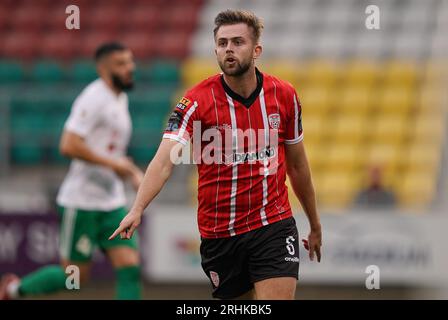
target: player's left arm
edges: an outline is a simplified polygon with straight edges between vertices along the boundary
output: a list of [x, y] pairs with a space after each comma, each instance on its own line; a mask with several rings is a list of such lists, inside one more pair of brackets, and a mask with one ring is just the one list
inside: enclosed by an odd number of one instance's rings
[[322, 233], [319, 215], [317, 211], [315, 192], [312, 181], [310, 169], [304, 146], [303, 141], [299, 142], [294, 144], [285, 144], [285, 150], [287, 171], [293, 191], [299, 200], [304, 210], [310, 225], [310, 232], [308, 238], [308, 243], [304, 245], [309, 247], [309, 256], [312, 261], [315, 254], [319, 263], [321, 259]]

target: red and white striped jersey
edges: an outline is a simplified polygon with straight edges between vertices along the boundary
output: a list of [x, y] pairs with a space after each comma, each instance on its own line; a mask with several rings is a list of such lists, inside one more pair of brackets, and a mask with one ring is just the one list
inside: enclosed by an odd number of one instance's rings
[[200, 234], [204, 238], [221, 238], [241, 234], [292, 216], [286, 184], [285, 144], [295, 144], [303, 139], [300, 102], [294, 89], [289, 83], [256, 70], [258, 84], [257, 88], [250, 97], [244, 98], [232, 91], [226, 84], [221, 74], [210, 77], [189, 90], [177, 105], [171, 115], [163, 137], [186, 144], [190, 139], [193, 145], [193, 154], [198, 170], [198, 222]]

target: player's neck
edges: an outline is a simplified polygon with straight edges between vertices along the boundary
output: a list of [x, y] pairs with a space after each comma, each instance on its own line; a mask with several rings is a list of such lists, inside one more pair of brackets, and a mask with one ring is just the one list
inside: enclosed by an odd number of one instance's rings
[[119, 96], [121, 92], [121, 90], [117, 88], [113, 85], [113, 83], [111, 79], [107, 79], [102, 77], [102, 79], [109, 89], [117, 96]]
[[224, 80], [228, 86], [231, 90], [239, 95], [244, 98], [248, 98], [257, 88], [257, 79], [255, 69], [253, 65], [247, 72], [242, 75], [238, 76], [229, 76], [224, 73]]

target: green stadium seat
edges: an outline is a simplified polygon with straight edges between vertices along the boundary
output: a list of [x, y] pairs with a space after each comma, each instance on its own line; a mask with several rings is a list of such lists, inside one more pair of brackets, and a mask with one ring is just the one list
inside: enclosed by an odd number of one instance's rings
[[62, 67], [58, 63], [51, 61], [40, 61], [35, 64], [31, 72], [31, 76], [33, 80], [39, 83], [51, 83], [60, 81], [64, 79], [64, 71]]
[[92, 81], [99, 77], [98, 76], [96, 72], [95, 64], [91, 61], [76, 61], [71, 67], [70, 71], [70, 75], [71, 79], [77, 82], [87, 83]]
[[180, 80], [180, 69], [177, 62], [171, 61], [165, 61], [162, 60], [153, 62], [149, 69], [149, 79], [154, 85], [163, 84], [177, 85]]
[[25, 76], [24, 68], [20, 62], [18, 62], [10, 60], [1, 60], [0, 63], [0, 83], [4, 83], [19, 82], [24, 80]]

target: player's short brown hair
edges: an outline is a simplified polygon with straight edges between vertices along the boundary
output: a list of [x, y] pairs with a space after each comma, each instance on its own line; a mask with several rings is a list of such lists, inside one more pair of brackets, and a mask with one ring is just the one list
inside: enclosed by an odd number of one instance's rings
[[215, 20], [214, 36], [216, 39], [216, 35], [220, 27], [224, 25], [231, 25], [240, 23], [244, 23], [252, 29], [255, 42], [258, 43], [263, 28], [263, 24], [260, 18], [259, 18], [253, 13], [249, 11], [241, 10], [235, 10], [229, 9], [219, 13], [216, 17]]

